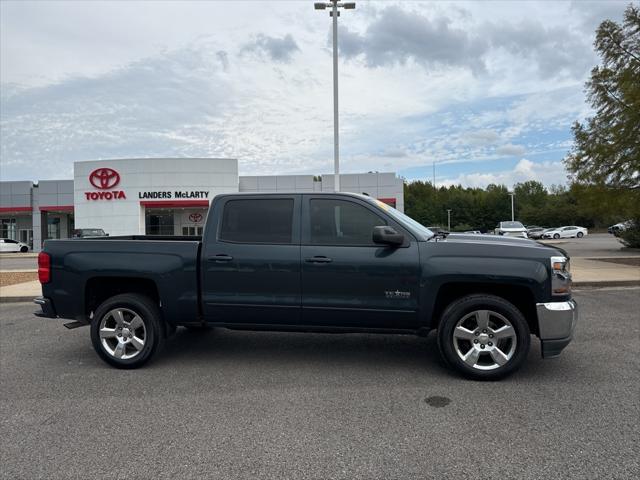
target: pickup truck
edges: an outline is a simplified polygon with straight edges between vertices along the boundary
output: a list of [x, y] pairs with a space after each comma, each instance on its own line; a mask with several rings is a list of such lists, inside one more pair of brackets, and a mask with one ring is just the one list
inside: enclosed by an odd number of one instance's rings
[[435, 234], [406, 215], [366, 195], [339, 193], [273, 194], [228, 194], [216, 196], [209, 210], [203, 237], [130, 236], [46, 241], [38, 260], [43, 295], [34, 301], [41, 306], [40, 317], [72, 319], [68, 329], [89, 324], [92, 343], [100, 358], [117, 368], [136, 368], [146, 363], [179, 326], [194, 329], [216, 327], [234, 329], [345, 333], [363, 332], [426, 335], [436, 329], [439, 349], [446, 363], [471, 379], [497, 379], [517, 370], [528, 356], [532, 334], [540, 338], [542, 357], [556, 357], [571, 340], [577, 319], [577, 305], [572, 299], [568, 256], [561, 250], [529, 240], [499, 236]]

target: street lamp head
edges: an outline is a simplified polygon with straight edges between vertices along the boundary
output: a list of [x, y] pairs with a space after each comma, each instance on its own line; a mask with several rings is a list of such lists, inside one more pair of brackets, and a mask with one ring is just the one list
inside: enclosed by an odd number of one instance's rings
[[350, 2], [346, 3], [343, 3], [342, 6], [345, 9], [355, 9], [356, 7], [356, 6], [355, 2]]
[[319, 3], [314, 3], [314, 9], [319, 10], [325, 10], [327, 6], [325, 3], [321, 3], [317, 2]]

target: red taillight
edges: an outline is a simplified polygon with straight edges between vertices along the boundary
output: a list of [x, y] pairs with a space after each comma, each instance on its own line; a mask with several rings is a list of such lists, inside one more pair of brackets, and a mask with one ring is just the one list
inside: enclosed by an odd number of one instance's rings
[[51, 277], [50, 264], [50, 255], [44, 252], [40, 252], [38, 256], [38, 277], [41, 284], [45, 284], [49, 282]]

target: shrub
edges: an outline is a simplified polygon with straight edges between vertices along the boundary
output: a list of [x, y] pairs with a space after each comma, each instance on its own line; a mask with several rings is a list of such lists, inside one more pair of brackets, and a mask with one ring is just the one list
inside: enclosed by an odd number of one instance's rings
[[640, 248], [640, 219], [636, 218], [633, 222], [633, 226], [619, 233], [618, 237], [623, 244], [627, 247], [634, 248]]

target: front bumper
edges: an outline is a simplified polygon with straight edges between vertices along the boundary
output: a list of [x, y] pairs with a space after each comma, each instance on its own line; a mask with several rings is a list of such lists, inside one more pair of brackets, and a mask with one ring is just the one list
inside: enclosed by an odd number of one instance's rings
[[538, 321], [539, 337], [541, 341], [543, 358], [552, 358], [558, 356], [562, 351], [572, 340], [578, 317], [578, 310], [577, 303], [573, 300], [568, 301], [540, 303], [536, 304]]

